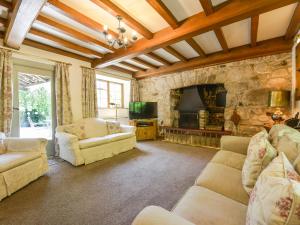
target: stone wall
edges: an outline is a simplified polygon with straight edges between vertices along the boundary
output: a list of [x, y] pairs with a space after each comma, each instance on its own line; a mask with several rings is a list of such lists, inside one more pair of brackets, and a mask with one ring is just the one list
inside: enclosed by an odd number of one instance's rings
[[[171, 109], [175, 104], [170, 96], [171, 90], [184, 87], [201, 84], [206, 84], [223, 83], [227, 91], [227, 95], [225, 113], [225, 129], [234, 131], [236, 134], [245, 135], [250, 135], [260, 130], [266, 122], [270, 124], [271, 120], [265, 112], [273, 110], [267, 107], [268, 95], [268, 91], [276, 89], [281, 90], [291, 90], [292, 84], [292, 65], [290, 53], [275, 55], [246, 60], [208, 67], [170, 74], [139, 80], [140, 96], [142, 101], [158, 101], [158, 113], [159, 121], [165, 125], [172, 125], [172, 121], [174, 117], [174, 113]], [[236, 127], [230, 119], [235, 106], [241, 118], [240, 124]], [[287, 109], [287, 114], [290, 112]]]

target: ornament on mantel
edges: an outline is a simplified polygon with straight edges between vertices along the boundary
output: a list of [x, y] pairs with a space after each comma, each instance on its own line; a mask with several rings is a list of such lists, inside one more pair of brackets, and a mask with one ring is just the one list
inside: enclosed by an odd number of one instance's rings
[[236, 106], [231, 117], [231, 121], [233, 122], [236, 127], [237, 127], [241, 119], [240, 115], [237, 113], [237, 108]]

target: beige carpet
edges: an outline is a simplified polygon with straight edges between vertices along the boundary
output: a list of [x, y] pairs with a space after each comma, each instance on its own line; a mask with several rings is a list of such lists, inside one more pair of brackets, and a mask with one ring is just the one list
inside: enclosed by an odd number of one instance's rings
[[105, 225], [129, 225], [138, 212], [148, 205], [158, 205], [170, 210], [190, 186], [194, 183], [195, 179], [215, 153], [215, 150], [167, 143], [160, 141], [139, 142], [137, 149], [86, 166], [74, 167], [65, 162], [58, 161], [51, 165], [49, 173], [7, 198], [0, 202], [0, 225], [92, 225], [96, 224]]

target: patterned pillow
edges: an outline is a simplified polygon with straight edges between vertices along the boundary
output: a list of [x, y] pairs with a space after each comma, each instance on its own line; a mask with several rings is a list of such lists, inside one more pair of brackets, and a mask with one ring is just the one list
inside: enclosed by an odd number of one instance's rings
[[250, 196], [247, 214], [246, 225], [264, 225], [268, 224], [285, 225], [295, 225], [300, 224], [300, 177], [294, 169], [290, 162], [288, 160], [283, 152], [281, 152], [278, 157], [273, 160], [269, 165], [261, 174]]
[[79, 140], [85, 139], [86, 138], [85, 129], [83, 124], [71, 124], [69, 125], [65, 125], [63, 129], [64, 129], [64, 132], [71, 134], [72, 134], [78, 137]]
[[249, 144], [247, 151], [247, 156], [244, 164], [242, 170], [242, 181], [244, 188], [249, 194], [253, 188], [255, 184], [258, 177], [264, 168], [277, 156], [277, 152], [275, 148], [269, 143], [268, 138], [268, 134], [265, 129], [252, 137]]
[[107, 121], [107, 125], [108, 133], [110, 134], [121, 133], [121, 131], [120, 122], [114, 121]]

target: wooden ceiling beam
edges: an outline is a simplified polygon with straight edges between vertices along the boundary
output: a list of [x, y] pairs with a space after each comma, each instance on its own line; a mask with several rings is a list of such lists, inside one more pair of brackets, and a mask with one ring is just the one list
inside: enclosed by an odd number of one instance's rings
[[126, 69], [124, 68], [123, 68], [113, 65], [109, 66], [107, 68], [120, 72], [132, 75], [134, 74], [134, 72]]
[[196, 68], [222, 64], [231, 62], [236, 61], [259, 57], [291, 51], [292, 46], [293, 44], [291, 40], [287, 42], [282, 36], [281, 38], [277, 38], [261, 42], [258, 43], [256, 47], [250, 47], [247, 45], [240, 47], [234, 48], [229, 52], [221, 52], [212, 54], [205, 58], [199, 57], [192, 59], [187, 62], [182, 62], [174, 64], [170, 66], [162, 67], [158, 69], [154, 70], [148, 70], [145, 72], [136, 72], [135, 77], [139, 79], [153, 76], [157, 76], [170, 73], [183, 71]]
[[146, 71], [146, 69], [139, 67], [135, 65], [131, 64], [127, 62], [122, 62], [118, 63], [120, 64], [133, 69], [139, 71]]
[[299, 2], [295, 10], [291, 20], [285, 36], [285, 39], [294, 39], [292, 38], [296, 35], [300, 28], [300, 4]]
[[[103, 32], [104, 30], [104, 26], [89, 17], [88, 17], [74, 9], [63, 3], [59, 0], [48, 0], [48, 3], [61, 11], [66, 15], [76, 21], [96, 31], [100, 31]], [[117, 33], [111, 30], [108, 31], [112, 36], [117, 37]]]
[[206, 57], [206, 55], [204, 51], [203, 50], [199, 45], [193, 38], [190, 38], [185, 41], [200, 55], [198, 56], [205, 57]]
[[134, 62], [142, 65], [153, 69], [157, 69], [158, 67], [154, 65], [139, 58], [136, 57], [129, 60], [132, 60]]
[[6, 8], [10, 11], [13, 9], [12, 3], [5, 0], [0, 0], [0, 6], [2, 6]]
[[293, 3], [298, 2], [298, 0], [255, 0], [257, 1], [249, 0], [232, 0], [230, 4], [228, 4], [212, 14], [207, 16], [202, 12], [188, 18], [175, 30], [169, 27], [155, 33], [153, 38], [151, 40], [141, 39], [137, 41], [134, 45], [127, 49], [118, 49], [114, 54], [107, 54], [101, 59], [96, 59], [93, 63], [93, 67], [100, 66], [98, 67], [103, 67], [138, 56], [175, 43], [215, 29], [250, 17], [256, 15], [276, 9]]
[[57, 54], [62, 55], [73, 58], [84, 61], [92, 63], [92, 59], [84, 56], [79, 55], [74, 53], [68, 52], [64, 50], [58, 48], [43, 44], [39, 42], [34, 41], [29, 39], [25, 39], [23, 43], [25, 45], [33, 47], [39, 49], [43, 50]]
[[98, 52], [81, 46], [65, 40], [61, 38], [55, 36], [51, 34], [35, 29], [32, 28], [29, 32], [29, 33], [43, 38], [54, 42], [67, 48], [73, 49], [73, 50], [84, 53], [84, 54], [93, 55], [99, 57], [103, 57], [103, 54]]
[[108, 50], [112, 51], [113, 49], [108, 45], [90, 36], [76, 30], [70, 27], [63, 24], [52, 18], [47, 17], [42, 15], [40, 15], [37, 17], [37, 21], [39, 21], [52, 27], [65, 33], [66, 34], [76, 38], [82, 41], [84, 41], [90, 43], [95, 44]]
[[[219, 42], [224, 51], [227, 52], [229, 50], [228, 47], [227, 43], [222, 30], [221, 28], [215, 28], [214, 31]], [[213, 6], [211, 0], [200, 0], [200, 2], [205, 13], [208, 16], [214, 13], [215, 11]]]
[[90, 0], [94, 3], [105, 10], [106, 11], [115, 16], [121, 16], [127, 25], [143, 36], [147, 39], [151, 39], [153, 37], [153, 33], [145, 27], [140, 23], [133, 18], [120, 8], [111, 1], [109, 0]]
[[255, 15], [257, 16], [252, 16], [251, 19], [251, 46], [254, 47], [256, 46], [257, 40], [258, 27], [259, 21], [259, 15]]
[[164, 65], [167, 65], [165, 66], [171, 65], [171, 63], [163, 58], [155, 54], [155, 53], [150, 52], [145, 54], [143, 54], [150, 58]]
[[147, 0], [147, 1], [156, 11], [170, 26], [174, 29], [178, 28], [180, 24], [179, 23], [175, 17], [171, 12], [165, 5], [161, 0]]
[[180, 53], [172, 47], [171, 46], [167, 46], [163, 48], [164, 50], [175, 57], [181, 61], [182, 61], [186, 62], [187, 60], [187, 58], [186, 58]]
[[43, 6], [46, 2], [48, 0], [34, 0], [36, 1], [28, 0], [24, 0], [20, 1], [16, 1], [13, 11], [9, 20], [7, 29], [5, 33], [4, 41], [4, 45], [15, 49], [19, 49], [27, 34], [31, 26], [35, 19], [38, 15]]

